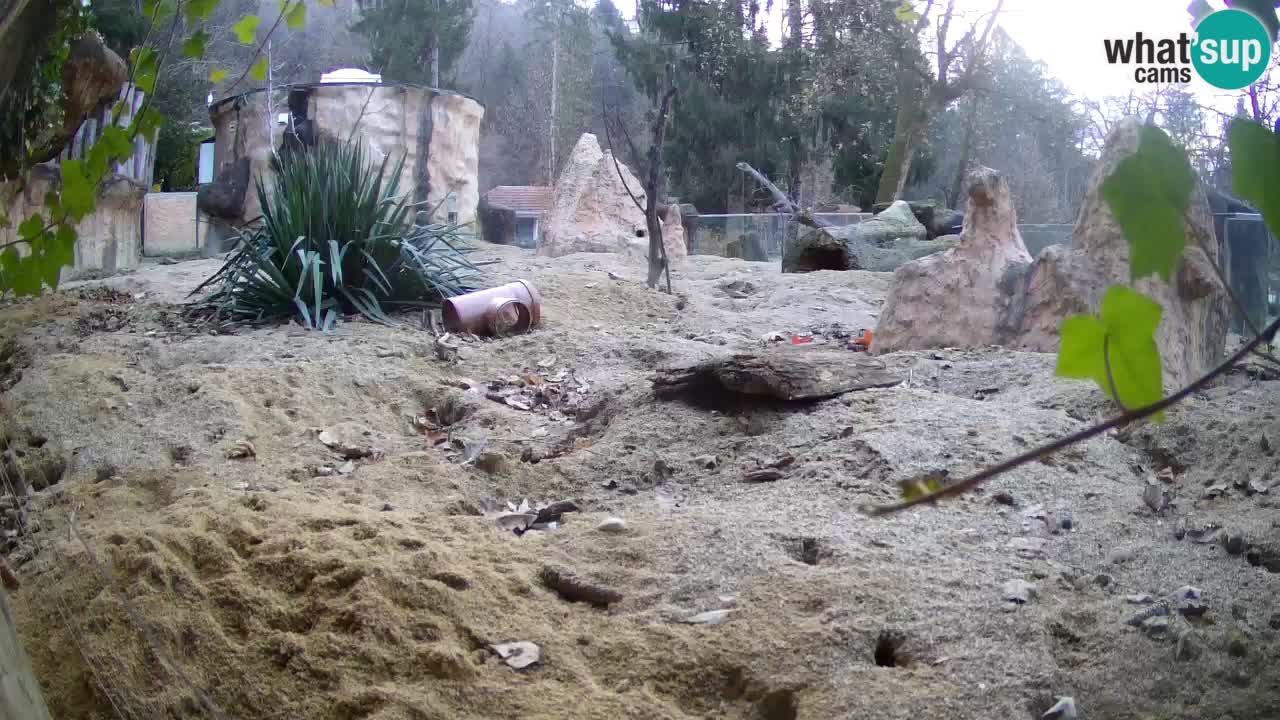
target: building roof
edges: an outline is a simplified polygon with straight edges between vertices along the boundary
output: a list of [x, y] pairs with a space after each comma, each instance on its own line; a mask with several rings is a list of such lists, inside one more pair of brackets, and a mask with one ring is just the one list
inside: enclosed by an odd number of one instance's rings
[[543, 214], [551, 208], [553, 197], [553, 188], [545, 186], [497, 186], [490, 190], [485, 197], [490, 203], [509, 208], [518, 212]]

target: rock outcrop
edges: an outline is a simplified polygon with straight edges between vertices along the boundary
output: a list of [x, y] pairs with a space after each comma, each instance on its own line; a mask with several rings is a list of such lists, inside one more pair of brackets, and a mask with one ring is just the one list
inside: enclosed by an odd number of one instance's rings
[[688, 255], [686, 235], [680, 206], [675, 204], [668, 204], [663, 208], [664, 212], [660, 218], [662, 224], [663, 238], [667, 258], [684, 257]]
[[1224, 352], [1228, 315], [1228, 295], [1212, 266], [1220, 261], [1213, 223], [1205, 192], [1199, 184], [1194, 188], [1184, 222], [1186, 244], [1181, 263], [1169, 284], [1154, 276], [1129, 283], [1129, 247], [1100, 189], [1119, 163], [1138, 150], [1142, 125], [1131, 118], [1119, 124], [1110, 135], [1082, 205], [1073, 236], [1073, 249], [1047, 248], [1031, 269], [1025, 290], [1020, 349], [1055, 353], [1058, 346], [1058, 329], [1064, 316], [1076, 312], [1097, 312], [1106, 287], [1118, 284], [1127, 285], [1159, 302], [1164, 310], [1156, 339], [1161, 354], [1166, 386], [1183, 386], [1219, 362]]
[[[555, 257], [578, 252], [602, 252], [647, 255], [646, 219], [627, 190], [642, 204], [645, 200], [643, 185], [622, 162], [616, 166], [610, 153], [602, 151], [594, 135], [587, 133], [579, 139], [556, 182], [552, 207], [543, 219], [537, 254]], [[618, 167], [626, 183], [619, 176]]]
[[921, 348], [1004, 344], [1016, 337], [1019, 327], [1017, 300], [1021, 283], [1032, 261], [1017, 230], [1017, 218], [1008, 182], [994, 170], [980, 167], [970, 174], [967, 222], [954, 248], [909, 262], [897, 269], [874, 335], [873, 350], [878, 353]]
[[956, 249], [909, 263], [898, 270], [874, 335], [874, 353], [945, 346], [978, 346], [996, 344], [1017, 349], [1057, 353], [1061, 322], [1070, 315], [1097, 312], [1107, 287], [1127, 284], [1161, 304], [1164, 313], [1156, 335], [1167, 387], [1183, 386], [1219, 362], [1224, 352], [1228, 313], [1227, 293], [1212, 266], [1220, 259], [1204, 189], [1195, 187], [1185, 218], [1186, 248], [1171, 283], [1152, 276], [1130, 284], [1129, 247], [1100, 189], [1119, 163], [1139, 148], [1141, 124], [1132, 118], [1118, 125], [1109, 138], [1082, 205], [1073, 236], [1073, 249], [1050, 245], [1032, 264], [1016, 228], [1016, 216], [1006, 183], [993, 170], [979, 169], [972, 178], [964, 230]]
[[215, 167], [239, 167], [236, 163], [247, 160], [250, 166], [246, 192], [241, 203], [214, 203], [235, 214], [229, 221], [248, 221], [262, 214], [255, 186], [261, 179], [272, 192], [271, 158], [284, 143], [287, 127], [277, 122], [274, 114], [288, 107], [294, 119], [311, 139], [353, 140], [361, 144], [373, 164], [387, 158], [391, 167], [401, 158], [399, 191], [435, 210], [433, 221], [443, 223], [451, 216], [461, 225], [474, 221], [479, 200], [478, 153], [480, 127], [485, 108], [473, 99], [446, 91], [399, 85], [326, 84], [314, 86], [278, 86], [270, 96], [259, 91], [214, 102], [209, 111], [215, 132]]
[[786, 248], [782, 262], [782, 272], [796, 273], [823, 270], [862, 270], [891, 272], [910, 260], [936, 253], [951, 247], [954, 241], [945, 237], [928, 241], [926, 228], [918, 222], [907, 204], [899, 201], [873, 218], [853, 225], [808, 229]]
[[[957, 234], [964, 218], [963, 214], [955, 210], [938, 206], [934, 201], [906, 201], [906, 204], [919, 223], [925, 227], [927, 232], [926, 239], [932, 239], [943, 236]], [[891, 207], [897, 203], [877, 203], [873, 208], [873, 212], [880, 213]]]

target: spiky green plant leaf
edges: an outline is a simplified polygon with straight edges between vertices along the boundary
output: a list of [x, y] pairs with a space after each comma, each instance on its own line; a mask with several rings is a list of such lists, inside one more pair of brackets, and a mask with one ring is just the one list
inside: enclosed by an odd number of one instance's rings
[[270, 189], [260, 180], [255, 187], [262, 210], [261, 222], [242, 233], [240, 249], [196, 293], [212, 290], [195, 308], [234, 321], [272, 320], [293, 317], [308, 329], [331, 329], [341, 314], [358, 313], [375, 322], [395, 324], [385, 307], [428, 303], [472, 289], [479, 269], [469, 260], [460, 227], [418, 223], [417, 216], [424, 207], [409, 201], [398, 187], [404, 160], [372, 166], [359, 146], [324, 141], [305, 151], [286, 153], [272, 160], [273, 185]]

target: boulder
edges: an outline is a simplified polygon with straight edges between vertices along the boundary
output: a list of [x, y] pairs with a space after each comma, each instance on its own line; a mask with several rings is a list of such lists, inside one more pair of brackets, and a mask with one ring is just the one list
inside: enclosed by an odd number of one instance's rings
[[1217, 364], [1224, 354], [1229, 298], [1213, 267], [1220, 257], [1204, 189], [1195, 187], [1185, 219], [1186, 249], [1170, 284], [1153, 276], [1129, 283], [1129, 245], [1101, 193], [1101, 186], [1120, 162], [1138, 149], [1142, 124], [1132, 118], [1119, 124], [1110, 135], [1089, 186], [1074, 230], [1072, 249], [1057, 245], [1047, 247], [1032, 264], [1016, 228], [1016, 216], [1006, 182], [990, 169], [978, 169], [971, 178], [968, 211], [958, 247], [943, 253], [909, 263], [897, 271], [874, 335], [876, 353], [944, 346], [979, 346], [995, 344], [1021, 350], [1056, 353], [1060, 342], [1059, 329], [1066, 316], [1097, 313], [1107, 287], [1126, 284], [1161, 304], [1164, 313], [1156, 335], [1167, 387], [1183, 386]]
[[[942, 236], [959, 234], [964, 217], [963, 213], [947, 208], [938, 206], [934, 201], [905, 201], [918, 222], [926, 228], [926, 238], [931, 240]], [[873, 206], [873, 212], [880, 214], [902, 200], [894, 203], [878, 203]]]
[[788, 273], [811, 272], [817, 270], [864, 270], [880, 272], [892, 272], [908, 261], [945, 250], [954, 244], [954, 238], [925, 239], [922, 226], [907, 212], [904, 219], [900, 214], [883, 220], [883, 215], [854, 225], [808, 229], [786, 248], [782, 261], [782, 271]]
[[[555, 185], [552, 206], [544, 218], [537, 254], [555, 257], [578, 252], [602, 252], [647, 255], [646, 223], [643, 212], [636, 206], [631, 194], [642, 204], [646, 201], [642, 184], [622, 162], [616, 165], [610, 153], [602, 151], [594, 135], [588, 133], [583, 135], [575, 146]], [[625, 181], [619, 178], [619, 166]]]
[[1127, 285], [1159, 302], [1164, 310], [1156, 339], [1161, 355], [1166, 386], [1182, 387], [1218, 363], [1224, 352], [1229, 309], [1228, 296], [1213, 267], [1220, 257], [1208, 201], [1202, 187], [1197, 183], [1183, 222], [1187, 245], [1171, 284], [1153, 276], [1129, 283], [1129, 248], [1120, 227], [1101, 194], [1101, 185], [1121, 161], [1138, 149], [1142, 124], [1132, 117], [1118, 124], [1109, 136], [1083, 202], [1074, 232], [1073, 249], [1047, 248], [1031, 269], [1025, 289], [1020, 349], [1056, 353], [1058, 346], [1058, 329], [1066, 315], [1076, 312], [1097, 312], [1105, 289], [1112, 285]]
[[484, 240], [492, 244], [511, 245], [517, 245], [516, 228], [516, 215], [515, 210], [496, 203], [492, 203], [486, 198], [482, 198], [479, 203], [477, 212], [480, 223], [481, 232]]
[[214, 182], [199, 186], [197, 193], [197, 207], [202, 211], [214, 217], [229, 220], [237, 220], [242, 214], [250, 179], [251, 162], [247, 155], [225, 165]]
[[897, 201], [873, 217], [854, 226], [860, 228], [859, 237], [875, 244], [881, 244], [903, 238], [913, 238], [923, 240], [927, 238], [928, 230], [915, 216], [909, 204], [904, 201]]
[[875, 331], [873, 349], [877, 354], [909, 349], [975, 346], [1007, 343], [1016, 337], [1019, 328], [1016, 300], [1024, 276], [1032, 262], [1017, 229], [1017, 218], [1008, 182], [993, 169], [979, 167], [970, 174], [967, 223], [955, 246], [944, 252], [913, 260], [897, 269]]
[[661, 208], [660, 219], [662, 224], [663, 238], [667, 258], [684, 257], [688, 255], [687, 244], [680, 206], [675, 204], [669, 204]]

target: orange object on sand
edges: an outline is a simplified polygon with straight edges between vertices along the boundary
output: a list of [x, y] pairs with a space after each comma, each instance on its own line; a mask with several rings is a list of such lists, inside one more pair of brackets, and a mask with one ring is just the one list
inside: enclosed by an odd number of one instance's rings
[[813, 341], [813, 337], [795, 336], [793, 334], [791, 341], [793, 345], [807, 344]]
[[859, 333], [850, 343], [850, 349], [869, 351], [872, 340], [872, 332], [863, 328]]

